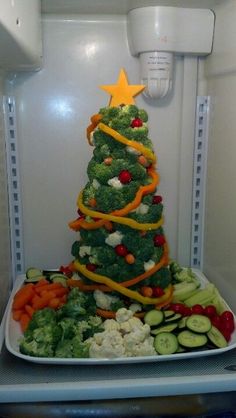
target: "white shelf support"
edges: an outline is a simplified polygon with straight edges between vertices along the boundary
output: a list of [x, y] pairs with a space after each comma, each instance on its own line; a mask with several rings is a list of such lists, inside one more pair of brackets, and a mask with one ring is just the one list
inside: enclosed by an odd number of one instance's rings
[[23, 240], [22, 213], [19, 167], [18, 156], [17, 131], [16, 126], [15, 101], [13, 97], [4, 97], [4, 111], [5, 121], [6, 143], [7, 167], [8, 184], [9, 206], [10, 219], [11, 241], [11, 252], [12, 272], [13, 280], [19, 274], [24, 273], [24, 263]]
[[193, 179], [193, 190], [192, 213], [192, 223], [191, 246], [191, 267], [202, 269], [204, 246], [204, 217], [205, 209], [206, 187], [207, 158], [208, 144], [209, 115], [210, 103], [210, 96], [199, 96], [197, 99], [195, 135], [194, 154]]

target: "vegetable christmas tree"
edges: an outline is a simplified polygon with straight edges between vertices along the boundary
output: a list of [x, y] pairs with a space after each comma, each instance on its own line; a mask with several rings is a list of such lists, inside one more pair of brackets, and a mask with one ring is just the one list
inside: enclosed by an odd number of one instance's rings
[[163, 209], [162, 198], [157, 192], [159, 178], [156, 168], [156, 158], [151, 141], [148, 137], [148, 116], [145, 110], [138, 108], [134, 103], [134, 97], [145, 88], [141, 85], [129, 85], [124, 70], [121, 70], [117, 84], [101, 87], [111, 95], [109, 106], [101, 109], [98, 114], [92, 116], [87, 132], [89, 144], [94, 146], [93, 156], [88, 164], [87, 172], [89, 180], [77, 199], [79, 218], [69, 224], [74, 231], [79, 231], [79, 237], [72, 247], [72, 254], [75, 258], [72, 266], [79, 274], [78, 285], [82, 291], [92, 291], [96, 289], [120, 296], [121, 300], [128, 304], [135, 301], [147, 306], [153, 305], [160, 309], [170, 302], [172, 293], [171, 277], [168, 267], [168, 249], [162, 226], [163, 222], [162, 213]]

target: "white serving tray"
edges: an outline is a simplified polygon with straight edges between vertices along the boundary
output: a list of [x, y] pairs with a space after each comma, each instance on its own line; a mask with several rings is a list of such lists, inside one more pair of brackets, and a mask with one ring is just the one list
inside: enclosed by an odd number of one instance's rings
[[[12, 303], [14, 295], [16, 292], [22, 285], [25, 279], [25, 275], [20, 275], [17, 279], [11, 295], [7, 313], [5, 335], [5, 343], [8, 351], [15, 356], [21, 359], [35, 363], [61, 365], [100, 365], [109, 364], [109, 365], [138, 363], [159, 362], [164, 361], [181, 360], [189, 358], [196, 358], [208, 356], [217, 355], [236, 348], [236, 330], [235, 330], [227, 347], [205, 350], [200, 350], [175, 354], [169, 355], [160, 355], [140, 357], [105, 358], [54, 358], [33, 357], [22, 354], [19, 350], [19, 341], [22, 336], [22, 333], [20, 329], [19, 323], [13, 320], [11, 312], [12, 308]], [[201, 287], [205, 287], [208, 281], [204, 275], [198, 270], [192, 269], [201, 282]], [[227, 310], [231, 310], [225, 301], [224, 302]]]

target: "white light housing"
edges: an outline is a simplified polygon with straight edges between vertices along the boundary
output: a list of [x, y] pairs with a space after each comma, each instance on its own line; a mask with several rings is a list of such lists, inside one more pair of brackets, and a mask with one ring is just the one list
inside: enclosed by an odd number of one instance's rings
[[174, 54], [181, 54], [206, 55], [211, 53], [213, 40], [214, 22], [215, 17], [212, 11], [207, 9], [192, 9], [172, 7], [153, 6], [155, 7], [144, 7], [131, 10], [128, 14], [127, 26], [128, 40], [131, 53], [134, 56], [140, 57], [141, 67], [141, 82], [147, 86], [144, 92], [145, 96], [156, 99], [164, 97], [172, 88], [173, 72], [173, 61]]

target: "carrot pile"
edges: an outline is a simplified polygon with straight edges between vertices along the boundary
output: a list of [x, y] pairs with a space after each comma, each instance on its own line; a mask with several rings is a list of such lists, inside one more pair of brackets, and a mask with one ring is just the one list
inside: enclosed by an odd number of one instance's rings
[[14, 320], [19, 321], [21, 327], [22, 333], [27, 329], [29, 322], [32, 317], [34, 312], [38, 310], [43, 308], [48, 307], [55, 309], [59, 308], [61, 306], [66, 302], [69, 289], [65, 287], [60, 283], [49, 283], [46, 279], [42, 278], [40, 281], [35, 284], [31, 283], [25, 285], [17, 291], [14, 297], [12, 307], [12, 315]]

